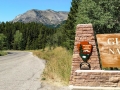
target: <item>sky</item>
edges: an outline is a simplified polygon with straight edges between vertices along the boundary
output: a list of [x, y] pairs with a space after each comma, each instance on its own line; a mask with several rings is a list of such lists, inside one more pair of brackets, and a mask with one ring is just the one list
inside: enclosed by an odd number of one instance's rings
[[71, 4], [72, 0], [1, 0], [0, 3], [0, 22], [4, 22], [13, 20], [17, 15], [22, 14], [29, 10], [33, 9], [44, 10], [51, 9], [55, 11], [70, 11]]

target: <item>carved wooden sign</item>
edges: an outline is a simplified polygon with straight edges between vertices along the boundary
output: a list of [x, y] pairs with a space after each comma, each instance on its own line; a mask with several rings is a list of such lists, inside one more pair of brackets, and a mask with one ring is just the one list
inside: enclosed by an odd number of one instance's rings
[[116, 67], [120, 68], [120, 34], [97, 34], [96, 37], [97, 37], [97, 41], [100, 54], [101, 64], [102, 62], [102, 67]]
[[77, 45], [78, 50], [80, 50], [80, 45], [81, 45], [83, 52], [83, 54], [91, 54], [92, 50], [92, 45], [88, 43], [90, 42], [87, 41], [83, 41], [78, 44]]
[[77, 46], [79, 53], [80, 56], [84, 62], [80, 63], [80, 69], [83, 70], [90, 70], [90, 65], [87, 61], [89, 58], [92, 52], [92, 45], [88, 43], [90, 42], [87, 41], [81, 41], [81, 42], [77, 44]]
[[88, 44], [89, 45], [82, 45], [83, 53], [85, 54], [89, 54], [93, 51], [91, 51], [92, 49], [92, 45]]

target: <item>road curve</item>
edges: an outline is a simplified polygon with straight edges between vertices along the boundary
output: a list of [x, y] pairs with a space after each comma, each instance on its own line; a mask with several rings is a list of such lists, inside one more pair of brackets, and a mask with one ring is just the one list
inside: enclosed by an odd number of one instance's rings
[[40, 59], [35, 56], [30, 52], [18, 51], [10, 51], [8, 55], [4, 56], [0, 56], [0, 90], [40, 90], [41, 87], [40, 76], [42, 74], [43, 70], [45, 67], [45, 61]]

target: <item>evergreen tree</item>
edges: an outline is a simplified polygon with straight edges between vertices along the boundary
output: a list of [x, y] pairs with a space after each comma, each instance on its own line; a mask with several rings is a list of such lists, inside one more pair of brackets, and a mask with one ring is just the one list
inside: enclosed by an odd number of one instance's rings
[[21, 50], [22, 45], [23, 37], [22, 33], [18, 30], [17, 30], [14, 36], [14, 47], [13, 45], [14, 49], [19, 50]]
[[37, 40], [38, 42], [38, 48], [41, 49], [42, 49], [42, 35], [40, 30]]
[[63, 44], [67, 49], [71, 49], [72, 50], [74, 46], [74, 42], [75, 32], [75, 28], [76, 16], [78, 15], [76, 15], [78, 11], [78, 6], [81, 1], [82, 0], [72, 0], [72, 4], [71, 2], [72, 8], [71, 6], [70, 11], [68, 15], [68, 18], [65, 23], [63, 27], [64, 27], [64, 31], [63, 34], [65, 34], [64, 37], [65, 40], [64, 40]]
[[26, 47], [26, 50], [30, 50], [31, 41], [28, 36]]
[[[49, 45], [48, 41], [50, 37], [52, 37], [52, 35], [55, 34], [55, 28], [46, 27], [46, 26], [40, 23], [37, 23], [33, 22], [29, 23], [15, 22], [16, 23], [10, 22], [5, 22], [7, 23], [2, 22], [1, 24], [0, 22], [0, 33], [3, 33], [6, 37], [6, 43], [5, 45], [6, 49], [23, 49], [21, 50], [28, 49], [43, 49], [48, 45]], [[52, 38], [50, 38], [52, 39], [54, 38]], [[54, 40], [50, 40], [52, 41]]]
[[2, 32], [0, 35], [0, 50], [1, 50], [5, 49], [6, 37]]

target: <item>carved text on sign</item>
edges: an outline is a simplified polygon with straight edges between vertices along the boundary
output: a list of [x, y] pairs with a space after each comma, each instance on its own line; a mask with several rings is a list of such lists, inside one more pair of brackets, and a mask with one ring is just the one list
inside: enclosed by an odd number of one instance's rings
[[108, 51], [109, 49], [108, 53], [111, 54], [120, 54], [120, 49], [118, 48], [109, 48]]
[[[110, 45], [119, 45], [119, 43], [118, 38], [108, 38], [107, 42], [109, 46]], [[111, 54], [120, 54], [120, 48], [108, 48], [108, 53]]]
[[109, 46], [110, 45], [118, 45], [119, 44], [118, 39], [119, 38], [108, 38], [107, 42]]

